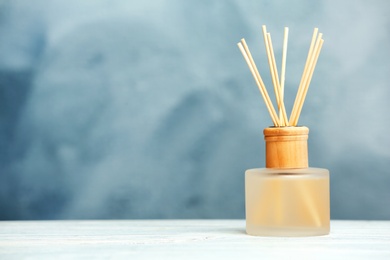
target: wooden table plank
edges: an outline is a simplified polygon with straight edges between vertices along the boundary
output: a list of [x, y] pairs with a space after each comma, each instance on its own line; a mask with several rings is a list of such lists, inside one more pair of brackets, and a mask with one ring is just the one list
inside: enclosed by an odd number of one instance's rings
[[8, 221], [0, 222], [0, 259], [82, 259], [86, 258], [101, 259], [127, 259], [132, 258], [143, 259], [229, 259], [250, 258], [265, 259], [269, 258], [332, 259], [390, 259], [390, 221], [332, 221], [331, 234], [327, 236], [290, 238], [278, 237], [257, 237], [245, 235], [245, 220], [96, 220], [94, 221]]

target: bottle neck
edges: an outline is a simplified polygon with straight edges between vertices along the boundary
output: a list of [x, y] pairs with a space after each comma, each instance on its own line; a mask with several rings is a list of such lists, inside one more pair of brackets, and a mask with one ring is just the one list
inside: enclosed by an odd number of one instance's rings
[[309, 166], [308, 159], [308, 147], [307, 143], [309, 130], [306, 126], [300, 127], [270, 127], [264, 129], [264, 135], [266, 150], [266, 168], [280, 168], [284, 169], [293, 168], [306, 168]]

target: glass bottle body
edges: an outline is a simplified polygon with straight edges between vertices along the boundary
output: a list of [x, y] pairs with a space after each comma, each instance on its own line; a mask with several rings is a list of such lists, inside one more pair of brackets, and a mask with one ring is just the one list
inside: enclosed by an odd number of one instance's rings
[[290, 169], [259, 168], [246, 170], [245, 177], [246, 222], [246, 230], [248, 234], [260, 236], [308, 236], [325, 235], [329, 233], [330, 229], [329, 175], [329, 170], [320, 168], [296, 168]]

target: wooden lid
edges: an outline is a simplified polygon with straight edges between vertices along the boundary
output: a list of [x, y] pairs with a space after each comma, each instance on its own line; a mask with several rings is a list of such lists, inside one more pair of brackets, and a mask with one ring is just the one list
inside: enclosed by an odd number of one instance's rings
[[308, 151], [307, 144], [309, 129], [304, 126], [301, 127], [272, 127], [264, 129], [264, 137], [266, 144], [266, 168], [308, 168]]

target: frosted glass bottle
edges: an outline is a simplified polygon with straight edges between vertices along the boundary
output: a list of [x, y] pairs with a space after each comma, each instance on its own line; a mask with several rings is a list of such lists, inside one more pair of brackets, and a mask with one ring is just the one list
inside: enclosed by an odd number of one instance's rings
[[245, 174], [246, 225], [246, 230], [249, 235], [266, 236], [310, 236], [325, 235], [329, 233], [330, 229], [329, 175], [329, 171], [325, 169], [308, 167], [308, 155], [307, 142], [309, 130], [307, 127], [271, 127], [263, 130], [266, 144], [266, 168], [247, 170]]

